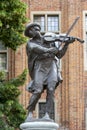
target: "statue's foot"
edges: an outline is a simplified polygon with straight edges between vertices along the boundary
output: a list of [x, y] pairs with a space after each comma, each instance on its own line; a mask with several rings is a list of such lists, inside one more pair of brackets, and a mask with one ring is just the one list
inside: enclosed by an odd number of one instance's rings
[[34, 120], [34, 118], [32, 117], [27, 116], [27, 119], [26, 117], [25, 122], [30, 122]]
[[33, 113], [31, 112], [30, 111], [26, 119], [25, 118], [25, 122], [30, 122], [35, 120], [33, 117]]
[[42, 121], [48, 121], [55, 122], [50, 118], [48, 113], [46, 113], [44, 117], [41, 118]]

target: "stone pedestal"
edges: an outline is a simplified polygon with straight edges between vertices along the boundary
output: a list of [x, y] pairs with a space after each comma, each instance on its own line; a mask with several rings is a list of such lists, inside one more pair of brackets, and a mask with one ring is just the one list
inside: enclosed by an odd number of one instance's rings
[[21, 130], [58, 130], [59, 126], [57, 123], [51, 122], [46, 122], [40, 121], [42, 122], [26, 122], [21, 124], [20, 127]]

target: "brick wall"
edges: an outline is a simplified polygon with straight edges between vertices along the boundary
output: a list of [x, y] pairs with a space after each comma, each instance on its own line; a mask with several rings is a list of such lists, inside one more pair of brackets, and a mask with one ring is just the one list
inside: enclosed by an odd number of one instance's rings
[[[70, 45], [66, 54], [62, 59], [62, 69], [63, 83], [57, 89], [55, 93], [55, 97], [57, 105], [57, 109], [56, 107], [58, 119], [59, 120], [55, 120], [61, 125], [61, 129], [74, 130], [83, 130], [85, 129], [84, 114], [84, 92], [87, 87], [87, 74], [85, 71], [84, 73], [83, 58], [84, 60], [83, 51], [83, 45], [82, 45], [76, 41], [75, 43]], [[61, 11], [61, 31], [62, 33], [67, 32], [68, 29], [71, 25], [74, 20], [77, 16], [80, 16], [80, 18], [78, 22], [75, 26], [70, 35], [78, 37], [83, 38], [83, 10], [87, 10], [87, 0], [22, 0], [26, 2], [28, 6], [27, 12], [26, 16], [30, 18], [30, 15], [31, 11]], [[27, 60], [25, 48], [25, 45], [19, 48], [16, 53], [9, 51], [9, 62], [12, 64], [9, 64], [9, 78], [16, 76], [22, 72], [25, 67], [26, 69], [27, 65]], [[26, 109], [30, 95], [29, 93], [25, 91], [25, 86], [22, 86], [20, 90], [21, 90], [22, 93], [20, 97], [20, 101]], [[42, 99], [44, 99], [46, 95], [45, 92], [42, 96]], [[26, 84], [30, 81], [30, 80], [29, 76], [28, 76]]]

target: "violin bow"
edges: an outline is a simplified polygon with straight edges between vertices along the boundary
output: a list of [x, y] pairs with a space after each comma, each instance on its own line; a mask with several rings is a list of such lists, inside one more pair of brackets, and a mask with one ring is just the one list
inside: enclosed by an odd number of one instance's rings
[[78, 15], [68, 30], [65, 36], [64, 37], [64, 38], [61, 44], [60, 44], [59, 48], [62, 44], [63, 43], [64, 43], [65, 40], [75, 25], [79, 19], [80, 17]]

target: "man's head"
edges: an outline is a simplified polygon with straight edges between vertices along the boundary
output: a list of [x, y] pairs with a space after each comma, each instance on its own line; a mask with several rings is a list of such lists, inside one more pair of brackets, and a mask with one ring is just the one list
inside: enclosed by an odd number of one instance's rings
[[28, 23], [25, 29], [25, 33], [24, 31], [25, 36], [32, 38], [33, 37], [36, 35], [36, 31], [39, 31], [40, 33], [41, 28], [39, 24], [40, 23], [30, 23], [29, 25]]

